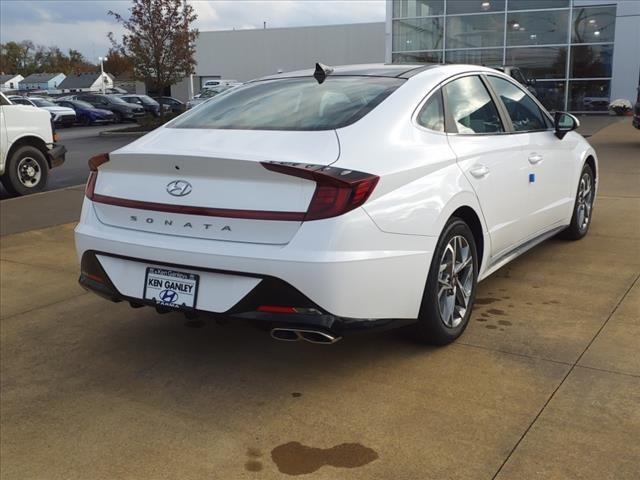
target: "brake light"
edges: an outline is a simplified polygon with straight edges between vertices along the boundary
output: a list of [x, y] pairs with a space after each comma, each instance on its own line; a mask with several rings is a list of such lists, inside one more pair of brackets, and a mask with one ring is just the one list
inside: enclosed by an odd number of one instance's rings
[[104, 153], [92, 157], [88, 160], [88, 165], [91, 171], [97, 172], [99, 166], [109, 161], [109, 155], [108, 153]]
[[96, 180], [97, 180], [98, 168], [101, 165], [109, 161], [109, 153], [103, 153], [95, 156], [89, 159], [88, 164], [90, 171], [85, 191], [85, 194], [88, 199], [93, 200], [94, 196]]
[[263, 167], [268, 170], [288, 175], [316, 181], [316, 188], [304, 218], [305, 221], [329, 218], [344, 214], [364, 204], [373, 191], [379, 180], [378, 176], [373, 175], [362, 172], [321, 165], [303, 164], [280, 162], [262, 162]]

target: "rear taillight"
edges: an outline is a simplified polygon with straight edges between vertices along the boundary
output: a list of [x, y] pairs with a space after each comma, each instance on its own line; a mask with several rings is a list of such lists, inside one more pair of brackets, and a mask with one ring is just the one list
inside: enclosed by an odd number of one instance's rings
[[108, 152], [103, 154], [100, 154], [93, 157], [88, 161], [88, 164], [90, 171], [86, 187], [85, 192], [86, 197], [93, 201], [98, 171], [98, 167], [103, 164], [109, 161], [109, 156]]
[[288, 175], [316, 181], [316, 188], [304, 218], [305, 221], [323, 219], [338, 216], [357, 208], [366, 202], [373, 191], [379, 179], [377, 176], [357, 171], [344, 169], [328, 166], [279, 162], [262, 162], [263, 167], [268, 170]]

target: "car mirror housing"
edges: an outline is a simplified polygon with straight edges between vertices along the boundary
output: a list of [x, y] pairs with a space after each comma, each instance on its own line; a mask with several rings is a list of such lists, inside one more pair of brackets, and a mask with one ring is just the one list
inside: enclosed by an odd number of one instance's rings
[[565, 112], [556, 112], [555, 115], [554, 122], [555, 134], [559, 139], [563, 139], [565, 135], [569, 132], [574, 130], [578, 128], [580, 124], [578, 119], [573, 115], [569, 113]]

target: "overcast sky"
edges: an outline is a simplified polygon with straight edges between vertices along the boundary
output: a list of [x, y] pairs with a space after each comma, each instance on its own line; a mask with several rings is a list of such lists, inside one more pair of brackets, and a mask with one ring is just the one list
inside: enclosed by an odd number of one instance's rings
[[[122, 31], [107, 13], [110, 9], [124, 15], [130, 4], [129, 0], [96, 1], [92, 0], [0, 0], [0, 42], [29, 40], [48, 46], [57, 46], [65, 50], [72, 48], [79, 50], [90, 60], [96, 61], [96, 57], [106, 53], [110, 45], [106, 34], [111, 31], [117, 33]], [[188, 0], [198, 14], [196, 25], [201, 31], [240, 28], [262, 28], [264, 20], [268, 27], [282, 27], [384, 21], [386, 4], [384, 0], [216, 0], [212, 1]]]

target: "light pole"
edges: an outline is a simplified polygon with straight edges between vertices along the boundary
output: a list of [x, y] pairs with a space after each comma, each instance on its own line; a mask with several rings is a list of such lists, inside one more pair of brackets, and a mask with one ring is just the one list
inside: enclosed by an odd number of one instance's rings
[[98, 58], [100, 62], [101, 74], [101, 78], [102, 92], [103, 96], [106, 92], [105, 87], [104, 76], [104, 72], [103, 63], [105, 59], [106, 61], [106, 57], [99, 56]]

